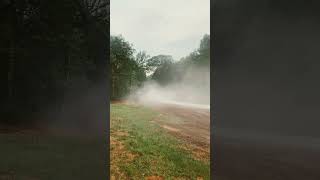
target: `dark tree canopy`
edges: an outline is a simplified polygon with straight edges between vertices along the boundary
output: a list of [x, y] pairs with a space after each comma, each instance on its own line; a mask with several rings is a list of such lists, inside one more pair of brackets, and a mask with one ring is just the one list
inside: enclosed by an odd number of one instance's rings
[[146, 78], [146, 73], [145, 75], [146, 67], [146, 60], [148, 56], [145, 52], [141, 52], [136, 55], [136, 58], [134, 55], [135, 50], [130, 43], [125, 40], [122, 36], [111, 36], [110, 45], [110, 58], [112, 78], [111, 81], [111, 93], [112, 91], [111, 98], [114, 99], [119, 99], [124, 97], [129, 94], [130, 90], [141, 85]]
[[[0, 25], [1, 31], [0, 36], [1, 78], [3, 83], [1, 83], [1, 111], [2, 115], [1, 122], [14, 123], [28, 123], [36, 119], [42, 113], [46, 113], [47, 109], [58, 114], [64, 109], [63, 106], [70, 97], [69, 94], [73, 94], [75, 99], [78, 95], [82, 94], [97, 86], [102, 87], [106, 81], [108, 57], [109, 21], [109, 3], [105, 0], [63, 0], [59, 1], [43, 0], [8, 0], [0, 2]], [[45, 121], [44, 116], [40, 121]]]

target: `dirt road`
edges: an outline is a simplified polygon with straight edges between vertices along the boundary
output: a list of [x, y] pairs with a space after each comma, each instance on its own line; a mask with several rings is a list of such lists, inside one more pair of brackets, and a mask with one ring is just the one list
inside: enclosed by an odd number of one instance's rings
[[169, 104], [162, 104], [152, 107], [157, 111], [161, 112], [164, 115], [169, 115], [169, 117], [177, 117], [181, 121], [171, 120], [165, 120], [161, 117], [155, 118], [154, 122], [158, 124], [168, 131], [169, 133], [186, 142], [189, 148], [198, 155], [208, 160], [210, 156], [210, 113], [209, 109], [193, 108], [185, 106]]
[[[244, 130], [223, 130], [219, 129], [219, 132], [211, 132], [214, 134], [213, 151], [212, 155], [214, 160], [213, 167], [214, 170], [213, 177], [218, 180], [231, 180], [235, 179], [240, 180], [296, 180], [301, 179], [316, 180], [320, 180], [320, 139], [304, 137], [292, 137], [274, 136], [270, 134], [251, 133]], [[185, 140], [196, 147], [197, 151], [202, 151], [210, 158], [210, 114], [209, 110], [185, 107], [174, 105], [164, 104], [154, 108], [163, 113], [180, 117], [184, 121], [178, 123], [174, 122], [162, 121], [160, 117], [156, 122], [166, 129], [172, 134], [181, 139]]]

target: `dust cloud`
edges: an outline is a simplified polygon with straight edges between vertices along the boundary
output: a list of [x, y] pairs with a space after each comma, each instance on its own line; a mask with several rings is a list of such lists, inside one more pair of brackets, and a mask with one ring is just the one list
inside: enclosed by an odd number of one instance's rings
[[198, 67], [192, 66], [185, 70], [183, 74], [180, 78], [175, 78], [179, 75], [172, 77], [172, 81], [166, 85], [161, 85], [154, 80], [151, 79], [145, 82], [141, 87], [134, 90], [132, 92], [127, 98], [127, 100], [132, 102], [150, 106], [152, 105], [169, 104], [181, 106], [185, 106], [204, 109], [210, 109], [210, 69], [207, 67]]

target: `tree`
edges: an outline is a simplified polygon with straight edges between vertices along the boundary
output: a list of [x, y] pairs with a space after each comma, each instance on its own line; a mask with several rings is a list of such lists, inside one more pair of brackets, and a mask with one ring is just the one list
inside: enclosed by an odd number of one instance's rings
[[200, 42], [200, 46], [198, 50], [199, 55], [199, 59], [198, 60], [200, 65], [201, 65], [205, 66], [210, 65], [210, 35], [206, 34], [205, 34], [201, 40]]
[[146, 80], [147, 60], [149, 56], [145, 52], [141, 51], [134, 58], [134, 53], [135, 51], [131, 44], [125, 40], [122, 36], [111, 36], [110, 47], [111, 74], [112, 78], [111, 82], [112, 90], [112, 99], [117, 99], [122, 98], [129, 94], [132, 89], [143, 84], [141, 83]]
[[135, 61], [136, 61], [138, 66], [143, 69], [146, 71], [144, 72], [149, 72], [151, 70], [149, 66], [148, 67], [148, 62], [150, 58], [150, 56], [144, 51], [140, 51], [136, 54]]
[[149, 58], [148, 64], [151, 68], [155, 69], [153, 74], [152, 75], [152, 79], [157, 81], [158, 82], [163, 85], [168, 84], [172, 79], [173, 76], [174, 78], [173, 69], [174, 69], [173, 66], [174, 65], [172, 56], [168, 55], [158, 55], [156, 56], [155, 56], [150, 59]]
[[200, 45], [199, 48], [190, 53], [189, 55], [181, 60], [188, 64], [194, 64], [198, 66], [206, 67], [210, 67], [210, 35], [206, 34], [205, 34], [200, 41]]
[[[172, 83], [181, 81], [182, 79], [189, 70], [193, 68], [204, 68], [207, 72], [210, 67], [210, 35], [205, 34], [200, 41], [200, 45], [197, 49], [192, 52], [187, 56], [180, 59], [180, 61], [174, 62], [171, 56], [167, 55], [161, 55], [155, 56], [149, 59], [147, 63], [151, 70], [153, 70], [152, 79], [163, 85], [166, 85]], [[202, 76], [206, 76], [205, 72]]]

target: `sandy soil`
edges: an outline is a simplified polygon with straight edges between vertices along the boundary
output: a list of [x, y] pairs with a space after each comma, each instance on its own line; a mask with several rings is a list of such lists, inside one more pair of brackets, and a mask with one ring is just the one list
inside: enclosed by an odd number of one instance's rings
[[152, 108], [156, 109], [155, 110], [167, 115], [177, 117], [182, 120], [182, 122], [170, 121], [163, 121], [162, 117], [157, 117], [154, 121], [164, 128], [171, 134], [184, 141], [187, 142], [184, 148], [190, 150], [195, 153], [195, 156], [199, 159], [209, 159], [210, 155], [210, 111], [206, 109], [201, 109], [193, 108], [182, 106], [166, 104], [162, 104]]

